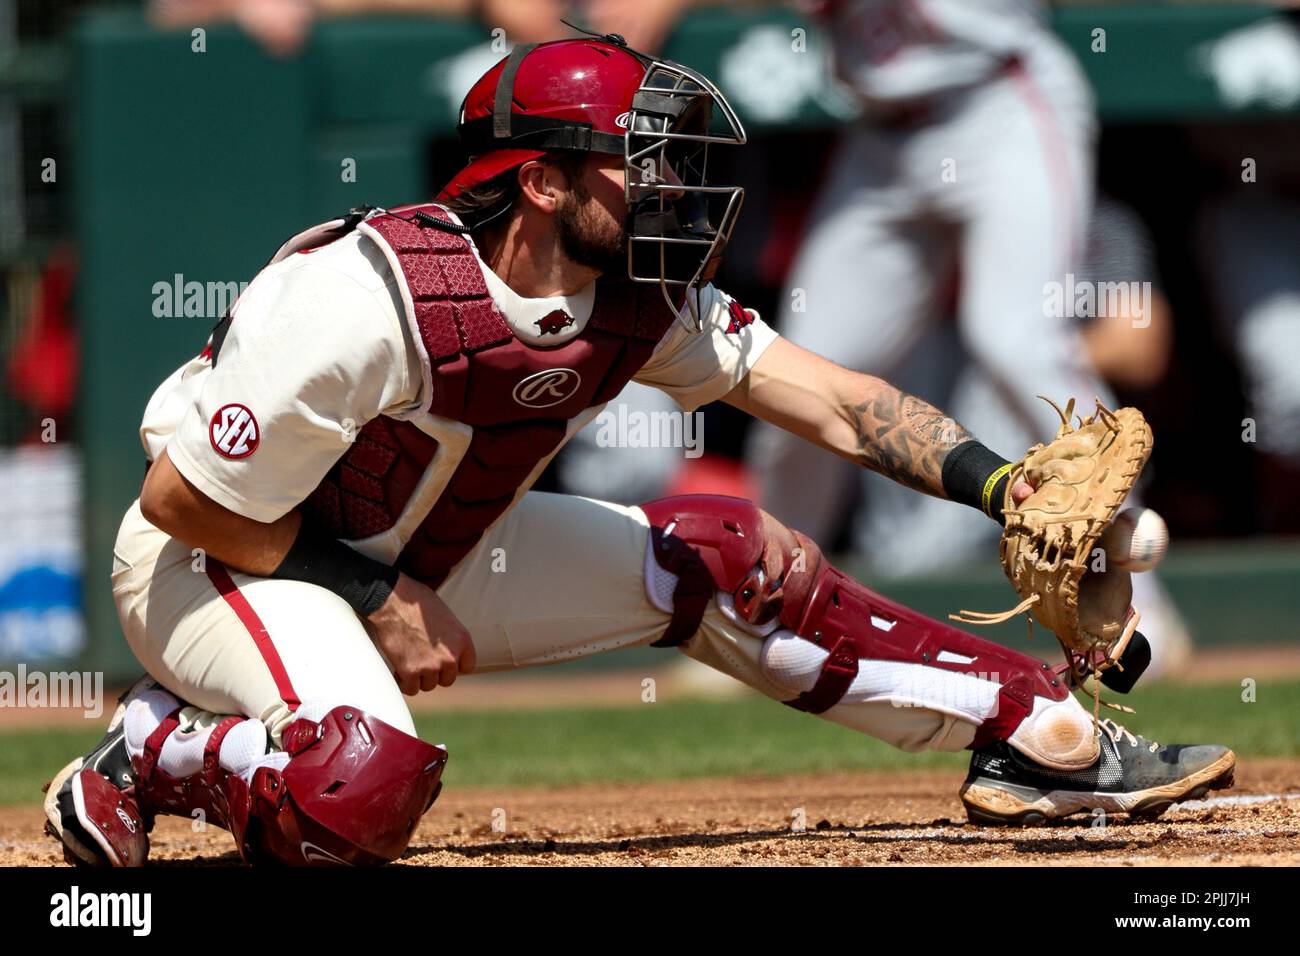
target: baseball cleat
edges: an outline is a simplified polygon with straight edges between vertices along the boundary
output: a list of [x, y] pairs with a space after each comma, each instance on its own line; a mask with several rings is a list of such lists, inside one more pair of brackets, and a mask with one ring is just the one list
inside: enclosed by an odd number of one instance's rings
[[1083, 770], [1063, 771], [1041, 765], [1001, 741], [973, 753], [969, 774], [960, 792], [970, 822], [983, 825], [1040, 825], [1050, 820], [1084, 812], [1127, 813], [1130, 817], [1153, 819], [1177, 802], [1204, 797], [1209, 791], [1232, 787], [1236, 754], [1220, 745], [1162, 745], [1133, 734], [1112, 720], [1105, 719], [1098, 723], [1100, 753], [1096, 762]]
[[47, 821], [44, 830], [63, 844], [65, 861], [75, 865], [90, 866], [141, 866], [148, 852], [147, 824], [129, 790], [136, 782], [126, 744], [124, 722], [128, 704], [143, 693], [161, 685], [146, 675], [135, 682], [119, 699], [105, 736], [92, 750], [68, 763], [46, 786], [43, 807]]

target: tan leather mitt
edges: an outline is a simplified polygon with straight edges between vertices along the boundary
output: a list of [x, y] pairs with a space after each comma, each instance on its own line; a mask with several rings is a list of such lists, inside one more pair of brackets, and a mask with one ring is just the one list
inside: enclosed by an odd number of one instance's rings
[[[1004, 571], [1023, 601], [1015, 608], [999, 615], [964, 611], [952, 618], [970, 623], [996, 624], [1032, 608], [1033, 617], [1053, 632], [1062, 645], [1072, 672], [1077, 676], [1106, 667], [1120, 656], [1138, 624], [1138, 613], [1131, 608], [1132, 586], [1130, 573], [1106, 568], [1103, 557], [1094, 554], [1101, 536], [1122, 507], [1151, 453], [1153, 433], [1140, 411], [1128, 407], [1110, 411], [1098, 399], [1095, 413], [1074, 426], [1070, 421], [1075, 403], [1072, 398], [1064, 410], [1046, 398], [1063, 420], [1055, 438], [1048, 444], [1035, 445], [1011, 471], [1004, 504], [1005, 526], [999, 547]], [[1024, 479], [1036, 490], [1017, 506], [1011, 499], [1011, 488]]]

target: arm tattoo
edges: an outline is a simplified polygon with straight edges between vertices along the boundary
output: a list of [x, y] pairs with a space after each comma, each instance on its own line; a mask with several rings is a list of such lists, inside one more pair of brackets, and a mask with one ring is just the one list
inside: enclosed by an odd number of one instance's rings
[[857, 431], [858, 460], [863, 465], [913, 489], [946, 498], [942, 483], [942, 467], [949, 450], [974, 437], [954, 420], [923, 400], [890, 387], [882, 394], [854, 406], [854, 420]]

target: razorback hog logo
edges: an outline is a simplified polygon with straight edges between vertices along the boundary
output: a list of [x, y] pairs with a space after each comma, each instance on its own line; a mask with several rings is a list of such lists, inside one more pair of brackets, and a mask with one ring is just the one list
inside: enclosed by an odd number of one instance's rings
[[754, 320], [753, 314], [744, 309], [737, 300], [731, 298], [729, 306], [730, 321], [726, 330], [726, 334], [737, 334], [745, 327], [751, 324]]
[[244, 405], [235, 403], [223, 406], [214, 414], [210, 422], [210, 440], [213, 447], [220, 455], [229, 459], [243, 459], [253, 454], [260, 442], [260, 432], [258, 424], [251, 411]]
[[553, 334], [557, 335], [567, 328], [573, 325], [575, 321], [574, 317], [561, 310], [557, 309], [535, 322], [538, 328], [538, 335]]
[[559, 404], [574, 395], [582, 381], [577, 371], [566, 368], [542, 371], [526, 377], [517, 384], [513, 391], [514, 401], [523, 406], [533, 408], [545, 408]]

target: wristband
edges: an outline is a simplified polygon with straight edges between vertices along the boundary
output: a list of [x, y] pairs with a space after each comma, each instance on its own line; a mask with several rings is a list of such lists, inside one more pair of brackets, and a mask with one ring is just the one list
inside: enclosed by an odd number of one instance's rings
[[335, 593], [348, 603], [359, 616], [368, 617], [385, 603], [399, 577], [398, 569], [368, 557], [304, 522], [287, 554], [270, 577], [300, 581], [317, 585]]
[[942, 484], [945, 492], [951, 500], [977, 508], [1001, 523], [1007, 483], [1014, 465], [975, 440], [969, 440], [952, 449], [945, 458], [942, 468]]

